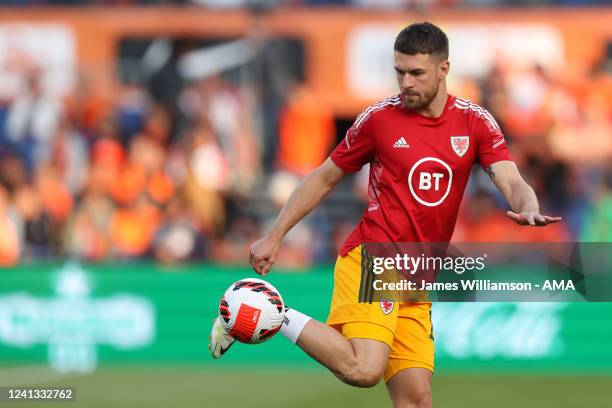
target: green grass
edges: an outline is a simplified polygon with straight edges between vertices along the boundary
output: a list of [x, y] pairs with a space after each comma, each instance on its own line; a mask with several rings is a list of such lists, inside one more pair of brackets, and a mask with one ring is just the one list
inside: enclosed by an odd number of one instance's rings
[[[27, 381], [27, 368], [16, 375], [14, 370], [0, 369], [0, 386], [29, 383], [72, 386], [76, 388], [77, 403], [0, 403], [0, 406], [29, 407], [63, 407], [112, 408], [127, 407], [133, 408], [182, 407], [316, 408], [335, 407], [360, 408], [389, 407], [390, 403], [384, 386], [380, 385], [372, 389], [358, 389], [342, 384], [330, 374], [322, 370], [273, 369], [259, 370], [250, 368], [213, 371], [209, 368], [179, 367], [166, 368], [152, 367], [102, 368], [92, 374], [66, 376], [53, 378], [54, 374], [43, 368], [33, 368]], [[599, 408], [612, 407], [612, 377], [600, 376], [541, 376], [436, 374], [433, 385], [434, 408], [460, 407], [531, 408], [570, 408], [580, 407]]]

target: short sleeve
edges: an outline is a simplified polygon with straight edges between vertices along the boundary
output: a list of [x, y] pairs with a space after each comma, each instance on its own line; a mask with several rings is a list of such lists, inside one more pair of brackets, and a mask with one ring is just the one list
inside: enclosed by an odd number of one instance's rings
[[483, 110], [482, 114], [475, 117], [476, 123], [477, 153], [477, 160], [484, 169], [496, 162], [504, 160], [513, 160], [500, 127], [492, 116], [488, 111]]
[[371, 162], [375, 156], [374, 139], [372, 129], [372, 115], [368, 115], [364, 118], [358, 117], [353, 125], [348, 131], [345, 137], [331, 153], [330, 157], [335, 164], [345, 172], [352, 173], [359, 171], [364, 165]]

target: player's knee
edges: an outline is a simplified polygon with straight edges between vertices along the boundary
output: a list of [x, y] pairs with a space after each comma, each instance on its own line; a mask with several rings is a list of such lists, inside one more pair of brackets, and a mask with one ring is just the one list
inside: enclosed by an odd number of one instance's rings
[[404, 394], [399, 398], [393, 400], [393, 408], [432, 408], [432, 401], [431, 392], [429, 388], [422, 387], [424, 388], [413, 390], [409, 393]]
[[357, 362], [346, 369], [341, 376], [342, 381], [350, 385], [363, 388], [373, 387], [379, 383], [382, 377], [382, 371], [376, 368], [365, 366]]
[[364, 388], [368, 388], [373, 387], [379, 383], [381, 379], [380, 373], [366, 370], [367, 371], [359, 371], [350, 373], [349, 376], [345, 377], [345, 383], [357, 387]]

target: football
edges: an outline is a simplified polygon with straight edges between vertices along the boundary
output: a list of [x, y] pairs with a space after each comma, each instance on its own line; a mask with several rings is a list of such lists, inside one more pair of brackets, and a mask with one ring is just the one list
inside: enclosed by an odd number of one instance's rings
[[280, 328], [285, 315], [285, 308], [283, 300], [277, 289], [272, 285], [264, 280], [253, 278], [238, 280], [228, 288], [221, 299], [219, 306], [219, 313], [223, 320], [223, 324], [231, 336], [242, 343], [255, 344], [269, 340]]

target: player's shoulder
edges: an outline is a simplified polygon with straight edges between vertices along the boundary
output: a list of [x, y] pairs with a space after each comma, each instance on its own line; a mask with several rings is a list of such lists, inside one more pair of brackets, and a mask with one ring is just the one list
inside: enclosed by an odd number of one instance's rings
[[465, 116], [466, 120], [474, 121], [483, 123], [491, 130], [499, 130], [500, 126], [499, 125], [491, 113], [483, 107], [467, 99], [454, 96], [452, 102], [449, 108], [453, 111], [457, 113]]
[[398, 94], [382, 99], [369, 106], [362, 111], [356, 118], [354, 123], [354, 127], [359, 127], [366, 122], [381, 112], [383, 112], [395, 109], [400, 106], [401, 106], [402, 102], [399, 94]]

